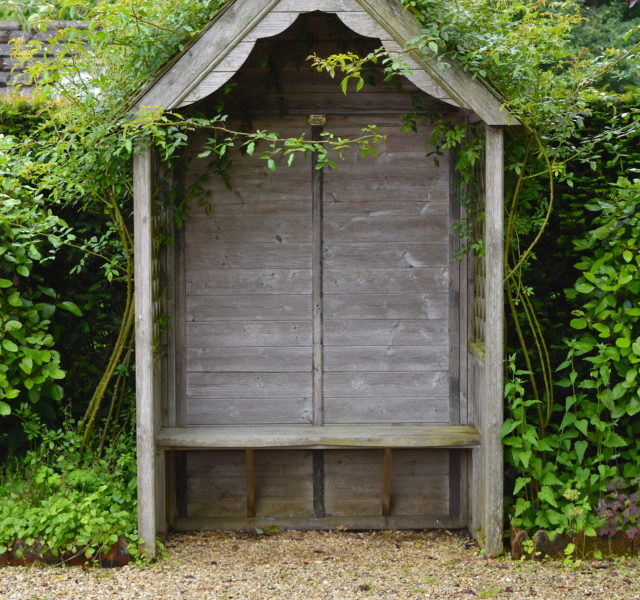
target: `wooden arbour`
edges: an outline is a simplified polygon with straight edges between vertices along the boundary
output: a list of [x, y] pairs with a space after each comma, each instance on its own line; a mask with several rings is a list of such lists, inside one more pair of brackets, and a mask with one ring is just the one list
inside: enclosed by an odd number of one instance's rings
[[[183, 468], [181, 452], [226, 451], [245, 464], [245, 523], [256, 523], [256, 456], [272, 450], [306, 453], [304, 460], [313, 468], [312, 515], [301, 526], [333, 527], [345, 521], [358, 526], [422, 526], [418, 518], [393, 517], [391, 503], [394, 448], [398, 453], [448, 451], [449, 496], [460, 494], [456, 515], [425, 521], [432, 526], [467, 526], [491, 556], [502, 552], [502, 449], [499, 436], [502, 419], [503, 306], [502, 281], [503, 127], [514, 123], [495, 96], [477, 80], [473, 80], [453, 64], [441, 72], [433, 60], [410, 50], [404, 58], [411, 70], [408, 85], [445, 106], [459, 119], [483, 122], [485, 131], [483, 198], [485, 254], [481, 263], [483, 278], [476, 294], [482, 304], [482, 339], [469, 344], [467, 305], [473, 304], [473, 283], [467, 261], [438, 270], [385, 270], [387, 278], [411, 282], [405, 295], [397, 294], [397, 302], [408, 301], [422, 275], [443, 274], [447, 277], [448, 329], [445, 366], [434, 368], [447, 382], [448, 403], [464, 401], [465, 411], [447, 409], [446, 417], [417, 416], [414, 423], [407, 417], [422, 386], [436, 386], [440, 395], [445, 387], [430, 376], [401, 373], [393, 377], [374, 373], [371, 380], [382, 381], [391, 398], [406, 388], [413, 399], [398, 420], [365, 418], [358, 423], [333, 416], [326, 421], [322, 402], [323, 390], [339, 388], [342, 376], [323, 377], [332, 368], [323, 361], [348, 361], [346, 349], [323, 346], [323, 301], [332, 302], [336, 287], [322, 271], [325, 252], [319, 184], [312, 176], [309, 194], [309, 283], [291, 289], [301, 297], [295, 302], [309, 306], [309, 367], [284, 378], [280, 372], [258, 376], [260, 388], [273, 386], [281, 393], [283, 384], [301, 388], [300, 397], [309, 396], [308, 410], [292, 399], [281, 412], [302, 411], [301, 416], [257, 423], [252, 407], [234, 412], [247, 420], [246, 426], [233, 420], [222, 399], [248, 384], [236, 367], [225, 373], [202, 374], [188, 371], [186, 354], [177, 349], [188, 335], [186, 302], [208, 304], [215, 289], [201, 302], [183, 291], [189, 286], [223, 289], [228, 279], [241, 277], [225, 264], [224, 277], [216, 270], [211, 281], [185, 282], [183, 257], [160, 264], [154, 245], [154, 198], [158, 168], [151, 148], [140, 148], [134, 163], [134, 196], [139, 532], [149, 554], [155, 552], [155, 536], [175, 524], [175, 491], [182, 485], [171, 478]], [[295, 25], [302, 14], [322, 12], [333, 15], [357, 35], [378, 40], [390, 53], [401, 52], [418, 31], [412, 19], [396, 0], [237, 0], [229, 2], [192, 46], [175, 60], [139, 98], [135, 107], [141, 111], [150, 106], [173, 110], [206, 100], [241, 71], [258, 40], [274, 38]], [[327, 455], [346, 450], [380, 449], [382, 474], [379, 517], [350, 518], [325, 516], [322, 476]], [[165, 351], [158, 351], [158, 314], [168, 308], [175, 328]], [[289, 297], [285, 288], [275, 289], [281, 280], [271, 279], [265, 305], [264, 310], [280, 310]], [[450, 226], [457, 215], [452, 190], [446, 190], [446, 218]], [[345, 239], [369, 250], [376, 241], [360, 234]], [[196, 395], [215, 384], [226, 390], [221, 397], [215, 389], [202, 401]], [[434, 355], [427, 342], [420, 342], [421, 362]], [[186, 228], [185, 237], [209, 231], [206, 226]], [[374, 273], [369, 284], [382, 290], [386, 284]], [[221, 215], [220, 222], [237, 226], [242, 213], [234, 213], [234, 222]], [[354, 112], [336, 122], [338, 127], [348, 127]], [[354, 368], [372, 364], [361, 352]], [[286, 278], [307, 277], [292, 269], [282, 275]], [[388, 344], [393, 353], [407, 346]], [[418, 219], [409, 224], [414, 228], [426, 221]], [[182, 291], [165, 293], [166, 285]], [[441, 177], [450, 180], [449, 166]], [[238, 351], [227, 354], [238, 362]], [[289, 120], [278, 117], [286, 130]], [[174, 383], [182, 377], [192, 383]], [[303, 346], [296, 341], [288, 350]], [[387, 244], [385, 251], [398, 251]], [[357, 335], [347, 328], [344, 335]], [[283, 211], [276, 219], [287, 219]], [[218, 239], [226, 233], [218, 228]]]

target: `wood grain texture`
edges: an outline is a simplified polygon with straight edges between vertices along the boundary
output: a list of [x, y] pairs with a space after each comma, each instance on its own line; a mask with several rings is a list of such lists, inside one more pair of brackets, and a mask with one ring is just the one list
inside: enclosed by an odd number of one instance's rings
[[446, 244], [440, 242], [424, 243], [403, 243], [390, 245], [373, 242], [362, 242], [358, 243], [324, 243], [324, 265], [328, 268], [360, 267], [393, 268], [446, 267], [448, 263], [448, 248]]
[[199, 243], [190, 238], [188, 245], [189, 263], [192, 269], [257, 269], [277, 264], [279, 268], [294, 269], [311, 269], [311, 245], [303, 243], [229, 243], [222, 245], [216, 245], [209, 242]]
[[253, 425], [310, 424], [312, 420], [311, 395], [307, 397], [301, 397], [283, 398], [278, 396], [273, 398], [218, 398], [190, 398], [187, 409], [186, 424], [196, 426], [220, 425], [237, 426]]
[[503, 513], [503, 449], [500, 435], [503, 419], [503, 372], [504, 350], [503, 227], [504, 186], [503, 181], [503, 132], [501, 127], [486, 126], [485, 163], [485, 215], [486, 305], [485, 332], [487, 342], [485, 348], [485, 391], [482, 423], [484, 504], [483, 511], [485, 550], [488, 556], [494, 556], [502, 553]]
[[307, 269], [303, 270], [270, 268], [272, 269], [206, 270], [187, 270], [186, 283], [187, 296], [203, 295], [209, 297], [213, 296], [244, 294], [248, 295], [261, 294], [273, 294], [282, 295], [311, 293], [311, 271]]
[[[280, 321], [307, 320], [311, 311], [311, 296], [307, 293], [300, 293], [293, 295], [275, 293], [271, 294], [238, 294], [243, 289], [239, 286], [235, 290], [236, 294], [220, 295], [215, 294], [195, 296], [191, 295], [187, 302], [187, 321], [196, 321], [201, 322], [234, 320], [251, 321]], [[288, 271], [287, 283], [291, 285], [291, 274], [296, 272]], [[275, 289], [270, 287], [271, 292]]]
[[443, 424], [448, 424], [449, 408], [449, 400], [448, 396], [438, 397], [402, 397], [396, 396], [391, 403], [388, 397], [344, 398], [325, 397], [325, 423], [330, 424], [350, 424], [362, 426], [366, 424]]
[[339, 294], [387, 294], [446, 293], [448, 284], [448, 268], [413, 268], [403, 267], [405, 268], [387, 269], [377, 268], [373, 269], [359, 268], [325, 269], [323, 283], [323, 290], [326, 295]]
[[187, 397], [215, 399], [252, 398], [256, 399], [267, 398], [298, 398], [311, 396], [311, 373], [268, 373], [188, 372], [187, 377]]
[[199, 451], [185, 453], [187, 461], [186, 478], [186, 490], [187, 512], [186, 517], [237, 517], [241, 515], [246, 519], [246, 456], [245, 451], [228, 451], [206, 452]]
[[187, 324], [187, 333], [188, 347], [194, 348], [215, 347], [241, 347], [288, 346], [311, 346], [311, 321], [252, 321], [248, 322], [236, 321], [217, 321], [215, 322], [203, 323], [195, 322]]
[[152, 150], [147, 146], [134, 156], [134, 192], [135, 300], [136, 391], [136, 424], [138, 479], [138, 524], [140, 537], [145, 553], [155, 557], [156, 549], [156, 482], [157, 476], [155, 438], [155, 408], [154, 387], [155, 369], [153, 351], [153, 286], [151, 265], [153, 258], [153, 222], [152, 209], [153, 185]]
[[311, 348], [291, 347], [259, 346], [255, 347], [220, 347], [190, 348], [186, 350], [187, 369], [191, 372], [300, 372], [311, 369]]
[[439, 371], [447, 370], [449, 366], [448, 351], [447, 346], [411, 346], [392, 345], [388, 346], [328, 346], [324, 352], [325, 372], [374, 371], [380, 372], [395, 371], [401, 371], [407, 373], [416, 372]]
[[480, 437], [478, 430], [472, 426], [422, 425], [369, 425], [365, 428], [358, 425], [326, 425], [322, 426], [304, 425], [276, 425], [257, 427], [192, 427], [164, 429], [157, 436], [158, 445], [165, 448], [176, 449], [284, 448], [291, 447], [324, 448], [471, 448], [479, 445]]
[[344, 372], [330, 372], [325, 375], [325, 393], [327, 397], [361, 398], [366, 397], [385, 397], [394, 398], [398, 396], [405, 396], [426, 398], [434, 396], [442, 397], [448, 395], [448, 373], [444, 370], [421, 373], [377, 372], [360, 372], [356, 373]]
[[[406, 327], [402, 326], [402, 321], [423, 319], [438, 320], [446, 320], [448, 315], [447, 310], [447, 294], [383, 294], [371, 293], [369, 294], [339, 294], [326, 296], [325, 301], [327, 320], [325, 324], [325, 331], [328, 335], [340, 326], [335, 324], [334, 320], [346, 321], [351, 320], [385, 320], [390, 322], [379, 324], [379, 327], [411, 331], [414, 327], [410, 324]], [[353, 331], [354, 337], [353, 344], [367, 344], [359, 341], [358, 327], [365, 327], [365, 324], [353, 324], [357, 329]], [[378, 328], [374, 328], [372, 322], [372, 335], [377, 336]], [[416, 345], [416, 341], [407, 341], [406, 345]], [[417, 327], [426, 327], [431, 330], [428, 324], [422, 324]], [[430, 338], [426, 337], [422, 341], [426, 341]]]

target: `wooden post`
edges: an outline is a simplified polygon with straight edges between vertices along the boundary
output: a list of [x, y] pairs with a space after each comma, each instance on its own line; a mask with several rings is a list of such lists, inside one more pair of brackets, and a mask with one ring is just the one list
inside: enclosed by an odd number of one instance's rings
[[141, 152], [134, 155], [134, 209], [135, 313], [136, 381], [138, 513], [139, 534], [144, 552], [151, 556], [155, 556], [156, 522], [156, 478], [154, 407], [153, 311], [152, 284], [152, 234], [153, 230], [152, 215], [152, 150], [147, 146]]
[[483, 394], [485, 405], [481, 411], [481, 459], [483, 496], [481, 520], [484, 535], [486, 556], [500, 555], [503, 550], [503, 450], [500, 437], [500, 431], [503, 420], [503, 362], [504, 330], [503, 283], [504, 278], [503, 261], [503, 131], [501, 127], [488, 125], [484, 127], [486, 132], [485, 199], [485, 255], [486, 267], [485, 300], [486, 304], [485, 327], [485, 389]]
[[246, 513], [249, 518], [255, 517], [255, 489], [254, 466], [254, 449], [246, 449], [245, 452], [246, 478]]
[[392, 448], [385, 448], [383, 458], [383, 475], [382, 498], [382, 516], [387, 517], [391, 514], [391, 500], [392, 478]]

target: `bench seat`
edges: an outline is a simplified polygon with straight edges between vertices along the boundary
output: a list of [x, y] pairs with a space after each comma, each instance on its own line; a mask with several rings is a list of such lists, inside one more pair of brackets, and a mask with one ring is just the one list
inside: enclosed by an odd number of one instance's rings
[[267, 449], [290, 448], [325, 449], [354, 448], [472, 448], [480, 445], [480, 434], [474, 426], [466, 425], [388, 425], [351, 424], [318, 426], [310, 425], [198, 426], [171, 428], [163, 428], [156, 437], [157, 446], [168, 450], [179, 449]]

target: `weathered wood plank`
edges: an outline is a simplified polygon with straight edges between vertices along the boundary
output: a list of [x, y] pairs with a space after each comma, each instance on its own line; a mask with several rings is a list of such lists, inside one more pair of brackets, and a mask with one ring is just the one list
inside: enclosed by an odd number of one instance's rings
[[326, 512], [328, 516], [352, 517], [356, 515], [380, 515], [380, 483], [382, 479], [382, 464], [380, 451], [369, 451], [352, 450], [346, 451], [334, 450], [325, 453], [325, 500]]
[[311, 244], [297, 243], [233, 243], [215, 244], [209, 243], [199, 244], [191, 239], [187, 243], [188, 264], [191, 269], [254, 269], [266, 268], [275, 265], [283, 269], [311, 269]]
[[254, 449], [247, 449], [245, 452], [246, 474], [246, 513], [247, 517], [255, 517], [255, 496], [254, 473]]
[[385, 448], [384, 451], [383, 467], [382, 490], [382, 506], [381, 508], [382, 516], [388, 517], [391, 513], [391, 502], [392, 480], [392, 458], [393, 456], [391, 448]]
[[448, 248], [446, 244], [440, 242], [426, 243], [383, 244], [374, 242], [352, 243], [325, 243], [323, 263], [328, 268], [361, 267], [390, 268], [419, 267], [448, 267]]
[[193, 372], [187, 374], [187, 398], [231, 399], [236, 398], [302, 398], [311, 396], [311, 373], [219, 373]]
[[[324, 169], [320, 170], [314, 167], [319, 157], [317, 152], [314, 152], [310, 172], [310, 177], [312, 192], [312, 319], [313, 345], [313, 425], [323, 425], [323, 379], [324, 375], [323, 336], [324, 307], [323, 296], [323, 281], [325, 276], [323, 261], [323, 232], [324, 228], [323, 217]], [[311, 139], [317, 142], [322, 139], [323, 125], [311, 125]], [[319, 511], [323, 513], [325, 508], [318, 506], [314, 493], [314, 514]], [[314, 474], [316, 470], [314, 462]]]
[[504, 192], [503, 171], [503, 132], [501, 127], [485, 126], [485, 162], [485, 204], [486, 274], [485, 293], [486, 305], [485, 332], [487, 343], [485, 347], [485, 382], [484, 406], [482, 410], [482, 433], [483, 439], [482, 480], [484, 489], [483, 526], [486, 554], [491, 557], [503, 552], [502, 536], [503, 530], [503, 450], [500, 433], [503, 420], [503, 368], [504, 352], [503, 221]]
[[428, 398], [422, 397], [394, 397], [391, 402], [390, 397], [342, 398], [334, 398], [326, 396], [325, 401], [325, 423], [330, 424], [388, 424], [393, 423], [416, 424], [422, 423], [427, 424], [448, 423], [449, 398], [445, 396], [441, 397], [433, 396]]
[[196, 295], [204, 295], [208, 297], [212, 295], [263, 294], [311, 294], [311, 270], [273, 269], [209, 270], [195, 270], [191, 269], [187, 271], [186, 284], [187, 296]]
[[224, 448], [279, 448], [296, 447], [319, 448], [378, 448], [382, 447], [405, 448], [446, 448], [475, 447], [479, 445], [480, 437], [478, 430], [472, 426], [422, 425], [378, 425], [372, 424], [364, 428], [358, 425], [333, 425], [315, 426], [311, 425], [227, 427], [193, 427], [164, 429], [157, 435], [157, 443], [160, 447], [177, 449], [182, 448], [201, 449]]
[[363, 11], [358, 3], [353, 0], [282, 0], [274, 7], [273, 12], [285, 11], [283, 12], [292, 11], [306, 12], [317, 11], [327, 12], [346, 11]]
[[243, 37], [243, 41], [255, 41], [262, 38], [272, 37], [282, 32], [290, 26], [297, 19], [299, 15], [298, 11], [282, 12], [273, 11], [265, 15], [260, 22], [256, 24], [254, 28]]
[[197, 229], [187, 229], [187, 235], [192, 238], [192, 243], [201, 244], [216, 242], [246, 242], [249, 238], [259, 243], [270, 242], [278, 242], [311, 243], [311, 236], [309, 219], [304, 216], [300, 216], [295, 215], [269, 216], [255, 216], [240, 220], [232, 217], [225, 217], [203, 220], [199, 223]]
[[[394, 323], [380, 323], [378, 327], [399, 327], [395, 321], [405, 319], [432, 319], [436, 320], [447, 319], [447, 298], [445, 294], [373, 294], [347, 294], [329, 295], [325, 297], [326, 315], [325, 331], [334, 332], [337, 325], [328, 323], [332, 320], [390, 320]], [[353, 345], [367, 344], [368, 342], [355, 341], [359, 339], [359, 328], [365, 324], [355, 324], [354, 338]], [[407, 345], [421, 345], [424, 340], [420, 342], [411, 341], [401, 342]], [[379, 345], [381, 342], [371, 342], [372, 345]], [[333, 344], [333, 341], [327, 340], [326, 344]]]
[[311, 346], [311, 321], [290, 321], [238, 322], [226, 321], [228, 322], [188, 323], [187, 328], [186, 345], [191, 348], [249, 346], [259, 347], [268, 346]]
[[323, 286], [323, 291], [326, 295], [341, 294], [406, 294], [427, 293], [436, 294], [446, 292], [448, 285], [448, 268], [414, 268], [406, 267], [393, 269], [346, 268], [338, 269], [326, 269], [324, 273]]
[[[446, 240], [448, 236], [448, 218], [444, 215], [435, 215], [421, 218], [398, 216], [366, 215], [330, 215], [325, 221], [325, 241], [330, 242], [400, 242], [398, 243], [433, 241], [437, 242]], [[289, 236], [296, 235], [290, 231]]]
[[285, 372], [292, 372], [311, 371], [311, 347], [208, 347], [204, 348], [189, 348], [186, 353], [187, 361], [187, 369], [191, 372]]
[[277, 516], [298, 516], [311, 517], [313, 512], [313, 493], [312, 476], [313, 464], [311, 451], [286, 451], [263, 451], [255, 453], [256, 514], [272, 517]]
[[372, 397], [390, 397], [403, 396], [427, 398], [433, 396], [444, 396], [448, 394], [448, 374], [445, 370], [422, 373], [411, 373], [410, 377], [405, 373], [391, 372], [387, 373], [367, 372], [354, 373], [344, 372], [330, 372], [325, 375], [325, 396], [330, 397], [355, 398]]
[[[273, 293], [274, 294], [263, 294], [254, 295], [243, 295], [245, 294], [188, 296], [186, 317], [188, 321], [206, 322], [210, 321], [229, 320], [262, 321], [286, 320], [290, 321], [307, 319], [311, 313], [311, 296], [307, 294], [290, 295]], [[235, 292], [245, 291], [238, 287]]]
[[311, 397], [303, 398], [284, 398], [279, 396], [274, 398], [261, 398], [257, 400], [253, 398], [190, 398], [187, 403], [187, 425], [200, 426], [214, 426], [275, 425], [286, 423], [291, 424], [310, 424], [312, 420]]
[[414, 372], [439, 371], [449, 369], [448, 346], [411, 346], [390, 345], [386, 346], [326, 346], [324, 352], [325, 372], [373, 371], [384, 372], [391, 371]]
[[187, 461], [186, 480], [187, 484], [185, 492], [187, 504], [187, 512], [188, 516], [207, 517], [245, 517], [246, 505], [246, 474], [245, 451], [226, 451], [206, 452], [200, 451], [186, 453]]
[[449, 475], [448, 468], [450, 451], [444, 450], [414, 450], [400, 449], [394, 451], [392, 511], [396, 515], [432, 514], [438, 512], [449, 512]]
[[429, 217], [436, 215], [448, 214], [449, 210], [446, 194], [435, 194], [432, 189], [426, 193], [422, 192], [418, 194], [404, 192], [412, 197], [407, 200], [394, 199], [390, 201], [387, 196], [388, 192], [380, 190], [376, 192], [367, 194], [363, 191], [350, 197], [346, 196], [344, 189], [348, 191], [348, 185], [345, 181], [345, 186], [340, 191], [340, 200], [332, 195], [325, 202], [325, 213], [329, 219], [339, 215], [353, 217], [408, 217], [412, 218]]
[[151, 147], [147, 146], [134, 155], [134, 206], [135, 282], [135, 308], [136, 382], [136, 427], [138, 472], [137, 487], [139, 504], [138, 519], [139, 532], [144, 551], [151, 556], [155, 556], [156, 550], [155, 546], [157, 517], [156, 512], [156, 487], [155, 408], [154, 387], [155, 361], [153, 351], [154, 322], [153, 317], [153, 274], [150, 266], [153, 260], [153, 160]]
[[[286, 172], [286, 178], [290, 187], [279, 192], [273, 191], [270, 181], [256, 173], [253, 183], [250, 170], [246, 174], [236, 168], [237, 175], [243, 179], [238, 181], [234, 189], [238, 188], [238, 193], [225, 200], [226, 193], [219, 194], [214, 183], [203, 187], [211, 189], [210, 204], [197, 203], [190, 207], [188, 211], [189, 217], [203, 218], [214, 222], [223, 217], [243, 218], [261, 216], [285, 216], [295, 215], [299, 218], [310, 218], [311, 214], [309, 196], [304, 193], [309, 184], [308, 177], [300, 180], [299, 185], [304, 187], [300, 191], [291, 188], [298, 184], [293, 176], [289, 180], [289, 171]], [[194, 224], [198, 226], [198, 220]]]
[[440, 346], [448, 344], [448, 328], [446, 319], [422, 320], [403, 320], [399, 319], [379, 320], [359, 320], [353, 315], [348, 319], [334, 319], [325, 321], [325, 342], [326, 346], [373, 345], [391, 345], [395, 344], [422, 345], [429, 343]]

